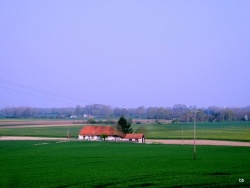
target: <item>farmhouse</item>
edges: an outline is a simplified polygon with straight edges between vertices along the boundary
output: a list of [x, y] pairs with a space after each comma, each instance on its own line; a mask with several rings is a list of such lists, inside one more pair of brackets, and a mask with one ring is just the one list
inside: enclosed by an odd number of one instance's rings
[[115, 141], [120, 140], [120, 139], [125, 137], [125, 134], [124, 134], [120, 131], [111, 126], [85, 126], [80, 130], [79, 137], [80, 140], [102, 140], [101, 135], [106, 134], [107, 136], [106, 140], [113, 140]]
[[102, 140], [102, 137], [100, 137], [104, 134], [108, 136], [107, 137], [105, 140], [114, 141], [132, 141], [140, 143], [144, 143], [145, 142], [145, 138], [143, 134], [125, 134], [122, 132], [111, 126], [85, 126], [80, 130], [78, 139], [81, 140]]

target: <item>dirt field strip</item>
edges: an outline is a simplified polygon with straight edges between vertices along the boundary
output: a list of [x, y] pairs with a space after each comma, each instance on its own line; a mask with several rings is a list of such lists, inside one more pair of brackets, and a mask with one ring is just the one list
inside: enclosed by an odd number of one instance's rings
[[[48, 121], [44, 120], [28, 120], [30, 121], [22, 120], [12, 121], [8, 120], [8, 121], [1, 120], [0, 123], [0, 125], [52, 125], [56, 124], [54, 125], [63, 124], [79, 124], [80, 120], [79, 121], [77, 120], [53, 120], [49, 121], [48, 119]], [[81, 122], [83, 122], [82, 120]]]
[[1, 135], [0, 140], [52, 140], [61, 141], [65, 141], [69, 139], [66, 138], [56, 138], [40, 137], [32, 137], [16, 136], [2, 136]]
[[57, 124], [52, 124], [48, 125], [44, 124], [45, 125], [27, 125], [11, 126], [0, 126], [0, 130], [2, 128], [16, 128], [14, 129], [21, 128], [32, 128], [47, 127], [69, 127], [78, 126], [82, 126], [82, 124], [61, 124], [55, 125]]
[[86, 122], [78, 120], [56, 120], [52, 121], [40, 120], [20, 121], [16, 121], [12, 120], [14, 121], [0, 121], [0, 128], [15, 128], [13, 129], [22, 128], [30, 128], [47, 127], [55, 127], [76, 126], [80, 126], [87, 125]]
[[[250, 142], [245, 142], [227, 141], [209, 140], [196, 140], [196, 145], [206, 145], [223, 146], [246, 146], [250, 147]], [[156, 143], [167, 144], [188, 145], [192, 145], [194, 144], [194, 140], [164, 140], [160, 140], [146, 139], [146, 143]]]

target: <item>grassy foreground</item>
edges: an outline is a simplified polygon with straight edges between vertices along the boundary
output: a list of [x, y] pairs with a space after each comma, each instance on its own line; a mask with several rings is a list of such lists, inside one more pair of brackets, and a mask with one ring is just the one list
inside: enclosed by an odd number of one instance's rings
[[[83, 142], [75, 141], [71, 142], [39, 141], [0, 141], [0, 154], [1, 167], [0, 174], [0, 187], [146, 187], [214, 187], [250, 187], [250, 147], [229, 147], [197, 146], [197, 161], [193, 160], [192, 146], [154, 145], [126, 143], [90, 142]], [[244, 179], [244, 182], [239, 182], [239, 179]]]

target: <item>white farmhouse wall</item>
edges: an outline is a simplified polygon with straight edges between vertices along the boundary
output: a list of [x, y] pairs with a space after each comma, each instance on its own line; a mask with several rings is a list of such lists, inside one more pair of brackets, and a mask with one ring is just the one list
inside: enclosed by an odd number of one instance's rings
[[82, 135], [79, 135], [78, 139], [83, 140], [84, 139]]
[[[87, 136], [79, 135], [78, 139], [81, 140], [102, 140], [101, 136]], [[120, 137], [110, 136], [109, 136], [104, 140], [111, 141], [115, 141], [120, 140]]]
[[[127, 142], [131, 141], [134, 142], [143, 143], [145, 142], [145, 138], [144, 137], [140, 139], [136, 140], [137, 139], [127, 139], [113, 136], [109, 136], [104, 140], [109, 141], [120, 141], [124, 142], [122, 141]], [[81, 140], [102, 140], [101, 136], [87, 136], [79, 135], [78, 139]]]

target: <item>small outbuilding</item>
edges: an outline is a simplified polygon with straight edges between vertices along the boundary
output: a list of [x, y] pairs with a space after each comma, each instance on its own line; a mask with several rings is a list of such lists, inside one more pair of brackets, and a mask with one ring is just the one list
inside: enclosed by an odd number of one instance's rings
[[144, 134], [126, 134], [125, 138], [123, 138], [129, 140], [127, 141], [132, 141], [140, 143], [145, 143], [145, 139]]

